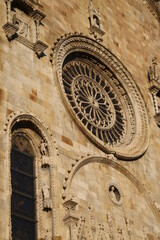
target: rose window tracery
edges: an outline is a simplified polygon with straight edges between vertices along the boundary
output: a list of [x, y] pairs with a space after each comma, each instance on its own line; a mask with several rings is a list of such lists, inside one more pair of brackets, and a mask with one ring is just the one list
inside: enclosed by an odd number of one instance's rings
[[76, 121], [83, 132], [94, 144], [106, 153], [115, 153], [117, 158], [129, 160], [130, 159], [136, 159], [146, 152], [149, 142], [149, 126], [147, 113], [143, 98], [135, 82], [131, 75], [122, 63], [106, 48], [99, 43], [90, 38], [77, 33], [63, 36], [55, 42], [50, 56], [51, 56], [50, 60], [54, 66], [55, 78], [58, 80], [63, 100], [73, 117], [74, 121]]
[[[68, 99], [73, 109], [77, 116], [89, 131], [105, 143], [114, 145], [121, 142], [125, 136], [125, 132], [126, 126], [125, 122], [126, 120], [125, 113], [123, 109], [119, 94], [118, 95], [110, 82], [111, 80], [107, 74], [103, 75], [91, 62], [86, 61], [85, 55], [81, 58], [75, 59], [66, 63], [63, 68], [63, 79], [64, 89]], [[131, 104], [129, 98], [128, 100], [129, 104], [128, 105], [130, 111], [133, 112], [133, 108]], [[121, 87], [124, 94], [125, 90]], [[110, 76], [113, 75], [110, 71]], [[118, 84], [118, 79], [114, 78], [116, 79]], [[119, 87], [120, 89], [120, 82]]]

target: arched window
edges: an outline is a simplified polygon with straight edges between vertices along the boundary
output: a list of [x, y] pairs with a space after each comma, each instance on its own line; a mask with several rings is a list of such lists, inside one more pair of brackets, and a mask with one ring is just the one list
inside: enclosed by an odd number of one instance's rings
[[11, 206], [12, 233], [12, 240], [32, 240], [36, 239], [36, 214], [35, 203], [36, 199], [35, 186], [35, 156], [31, 142], [27, 136], [21, 133], [12, 136], [11, 160], [11, 183], [12, 187]]

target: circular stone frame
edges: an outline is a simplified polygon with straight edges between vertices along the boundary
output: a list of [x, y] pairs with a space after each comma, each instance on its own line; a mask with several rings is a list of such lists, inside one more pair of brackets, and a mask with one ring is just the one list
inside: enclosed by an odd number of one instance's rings
[[[70, 34], [70, 35], [60, 38], [53, 49], [52, 58], [53, 67], [55, 67], [56, 76], [58, 80], [64, 101], [72, 115], [76, 121], [83, 131], [85, 135], [89, 137], [92, 142], [102, 150], [107, 153], [114, 153], [117, 158], [125, 160], [131, 160], [136, 159], [142, 156], [148, 148], [150, 132], [149, 131], [149, 127], [148, 118], [145, 105], [141, 94], [131, 75], [121, 62], [107, 49], [104, 46], [90, 38], [82, 35], [74, 34]], [[102, 68], [105, 66], [114, 74], [127, 93], [127, 96], [133, 107], [133, 112], [130, 111], [128, 114], [133, 114], [134, 118], [134, 123], [135, 127], [133, 131], [132, 122], [125, 124], [128, 124], [124, 139], [118, 144], [110, 144], [105, 142], [100, 139], [87, 129], [80, 119], [78, 118], [69, 101], [66, 95], [62, 77], [63, 73], [63, 67], [68, 56], [78, 52], [91, 56], [95, 59], [98, 59], [102, 64]], [[99, 63], [98, 67], [101, 72], [102, 69]]]
[[[123, 202], [123, 195], [122, 190], [121, 192], [119, 185], [118, 187], [117, 183], [113, 182], [109, 182], [111, 183], [107, 184], [106, 188], [106, 192], [107, 192], [111, 201], [118, 206], [122, 206]], [[113, 186], [117, 191], [115, 192], [118, 192], [120, 199], [119, 200], [115, 199], [111, 196], [110, 190]]]

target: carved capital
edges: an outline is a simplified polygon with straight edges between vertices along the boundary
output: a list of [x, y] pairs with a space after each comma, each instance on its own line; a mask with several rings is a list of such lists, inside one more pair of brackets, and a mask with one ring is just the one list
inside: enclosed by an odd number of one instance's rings
[[38, 21], [42, 21], [42, 19], [43, 19], [47, 16], [45, 14], [38, 10], [35, 10], [32, 16], [35, 21], [38, 20]]
[[64, 201], [63, 207], [64, 206], [66, 213], [66, 214], [63, 220], [66, 225], [69, 226], [70, 226], [77, 223], [79, 219], [79, 217], [78, 219], [75, 213], [75, 209], [78, 203], [74, 201], [71, 198], [69, 201], [68, 199], [65, 203]]
[[71, 199], [69, 200], [68, 200], [63, 203], [63, 207], [65, 208], [66, 213], [74, 212], [76, 207], [78, 203], [76, 202]]

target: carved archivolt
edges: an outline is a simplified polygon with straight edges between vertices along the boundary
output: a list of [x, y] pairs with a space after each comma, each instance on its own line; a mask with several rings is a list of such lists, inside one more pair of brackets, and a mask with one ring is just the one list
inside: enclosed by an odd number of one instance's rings
[[90, 139], [106, 152], [115, 152], [118, 158], [129, 159], [137, 158], [145, 152], [148, 146], [149, 136], [149, 130], [148, 119], [144, 102], [140, 93], [131, 75], [118, 59], [107, 49], [100, 44], [88, 37], [76, 34], [73, 34], [60, 38], [54, 47], [51, 56], [51, 61], [57, 72], [58, 79], [65, 102], [71, 113], [86, 135], [87, 134], [90, 138]]
[[[150, 196], [143, 185], [135, 178], [133, 174], [132, 174], [125, 168], [119, 164], [113, 154], [110, 154], [102, 156], [97, 155], [91, 156], [85, 156], [81, 158], [76, 160], [76, 162], [72, 163], [70, 168], [69, 168], [65, 177], [64, 183], [63, 186], [64, 191], [62, 196], [63, 200], [70, 199], [70, 190], [73, 178], [79, 170], [80, 169], [84, 166], [90, 163], [102, 163], [112, 167], [121, 173], [131, 181], [135, 187], [136, 187], [147, 203], [149, 207], [153, 213], [158, 224], [160, 227], [160, 217], [158, 209], [157, 209], [155, 204], [152, 200]], [[115, 183], [110, 183], [109, 187], [110, 186], [114, 184], [118, 189], [121, 196], [122, 198], [122, 194], [121, 192]], [[120, 202], [120, 206], [121, 204], [123, 202]]]
[[[7, 169], [6, 174], [8, 181], [7, 183], [8, 187], [8, 194], [7, 198], [8, 206], [11, 206], [11, 201], [10, 203], [12, 189], [11, 188], [10, 158], [11, 143], [13, 136], [26, 136], [30, 141], [33, 146], [35, 157], [35, 174], [37, 177], [36, 183], [37, 205], [37, 220], [38, 218], [37, 229], [38, 237], [43, 239], [46, 234], [46, 231], [52, 232], [52, 236], [56, 234], [56, 213], [54, 210], [54, 215], [52, 210], [52, 206], [55, 208], [56, 201], [55, 196], [56, 186], [54, 174], [54, 161], [58, 153], [57, 147], [55, 146], [56, 150], [54, 152], [52, 146], [51, 148], [52, 142], [52, 138], [51, 136], [43, 125], [37, 118], [37, 117], [32, 114], [26, 112], [20, 111], [22, 112], [14, 112], [8, 116], [4, 127], [5, 135], [6, 152], [5, 157], [7, 161]], [[43, 225], [43, 214], [48, 214], [43, 211], [52, 211], [52, 213], [49, 214], [51, 223], [50, 229], [45, 229]], [[8, 213], [7, 211], [8, 220], [8, 224], [10, 227], [10, 232], [8, 237], [7, 235], [7, 239], [10, 239], [11, 235], [11, 220], [10, 215], [11, 217], [10, 207], [8, 207]], [[44, 184], [46, 187], [48, 183], [48, 191], [44, 189]], [[45, 178], [48, 182], [47, 184], [43, 178], [45, 173]], [[53, 144], [56, 145], [55, 140]], [[49, 191], [49, 198], [47, 194]], [[42, 144], [44, 145], [42, 149]]]

